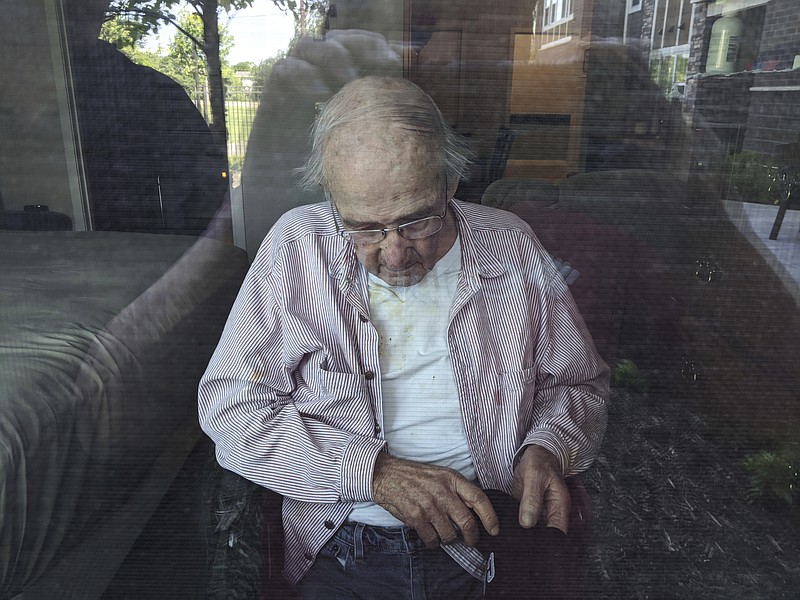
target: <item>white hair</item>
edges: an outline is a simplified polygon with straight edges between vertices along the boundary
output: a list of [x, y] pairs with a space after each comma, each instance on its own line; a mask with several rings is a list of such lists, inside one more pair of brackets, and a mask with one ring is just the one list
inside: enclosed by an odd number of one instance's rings
[[438, 156], [447, 174], [448, 181], [458, 181], [466, 178], [467, 169], [474, 157], [474, 151], [470, 143], [452, 129], [428, 94], [410, 81], [400, 78], [370, 76], [355, 80], [347, 84], [324, 106], [311, 131], [311, 153], [305, 165], [297, 170], [301, 177], [299, 184], [303, 189], [312, 190], [320, 186], [327, 191], [329, 187], [324, 166], [326, 144], [335, 129], [359, 120], [371, 120], [400, 128], [417, 136], [429, 146]]

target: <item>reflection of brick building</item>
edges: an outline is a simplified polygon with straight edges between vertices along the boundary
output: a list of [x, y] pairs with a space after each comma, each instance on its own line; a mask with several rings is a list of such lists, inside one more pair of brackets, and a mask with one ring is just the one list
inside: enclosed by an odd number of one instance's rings
[[[637, 22], [642, 24], [641, 42], [650, 49], [651, 71], [667, 92], [673, 82], [686, 81], [685, 106], [696, 124], [713, 132], [730, 152], [755, 151], [768, 155], [773, 154], [776, 144], [798, 140], [800, 131], [800, 69], [791, 70], [800, 52], [800, 0], [731, 0], [714, 2], [682, 0], [628, 0], [630, 17], [631, 3], [642, 2], [642, 17], [638, 22], [629, 17], [626, 24], [626, 37], [635, 38]], [[724, 17], [734, 17], [740, 27], [733, 52], [734, 59], [723, 74], [709, 74], [713, 52], [711, 48], [714, 25]], [[676, 36], [671, 45], [659, 45], [662, 36], [684, 29], [687, 37]]]
[[[622, 46], [625, 5], [619, 0], [512, 0], [488, 5], [477, 0], [453, 3], [446, 0], [407, 0], [404, 4], [383, 0], [368, 5], [358, 0], [338, 0], [336, 17], [330, 19], [329, 26], [342, 29], [372, 27], [390, 39], [400, 37], [408, 42], [403, 74], [423, 87], [434, 98], [451, 124], [475, 143], [481, 156], [469, 190], [476, 199], [484, 187], [497, 177], [523, 177], [560, 181], [575, 173], [633, 165], [642, 169], [666, 164], [674, 112], [651, 82], [645, 58], [637, 45]], [[493, 163], [500, 138], [510, 129], [514, 135], [503, 170], [479, 168]], [[378, 5], [387, 8], [376, 16]], [[402, 4], [404, 11], [390, 10]]]
[[[455, 4], [441, 0], [407, 0], [383, 28], [410, 42], [403, 73], [429, 91], [458, 130], [474, 139], [484, 160], [490, 160], [499, 131], [510, 129], [516, 133], [504, 172], [506, 177], [532, 177], [559, 181], [574, 173], [623, 165], [645, 168], [671, 163], [669, 152], [680, 124], [664, 97], [683, 100], [684, 114], [696, 114], [695, 122], [717, 136], [731, 150], [751, 149], [770, 154], [774, 145], [794, 138], [800, 130], [795, 111], [799, 71], [787, 71], [800, 49], [797, 25], [800, 20], [800, 0], [602, 0], [514, 0], [496, 5], [490, 12], [476, 0]], [[743, 75], [709, 75], [705, 73], [713, 24], [733, 8], [743, 23], [734, 70]], [[356, 12], [356, 0], [341, 0], [332, 27], [364, 27], [364, 17]], [[651, 79], [661, 88], [660, 99], [652, 91]]]

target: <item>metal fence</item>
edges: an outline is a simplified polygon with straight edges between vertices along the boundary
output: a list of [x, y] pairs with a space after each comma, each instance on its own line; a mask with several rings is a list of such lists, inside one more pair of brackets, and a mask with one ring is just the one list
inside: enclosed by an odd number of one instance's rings
[[253, 122], [257, 111], [261, 96], [262, 88], [258, 87], [227, 87], [225, 96], [227, 139], [227, 149], [231, 175], [233, 185], [237, 186], [240, 179], [242, 167]]
[[[254, 119], [260, 102], [262, 91], [262, 86], [240, 86], [236, 87], [226, 87], [225, 94], [227, 141], [229, 158], [243, 158], [246, 151], [247, 144]], [[195, 90], [187, 89], [187, 93], [204, 116], [208, 121], [209, 115], [207, 93], [200, 90], [195, 93]]]
[[225, 100], [228, 149], [229, 158], [232, 162], [235, 157], [243, 158], [245, 153], [251, 129], [258, 107], [261, 96], [261, 87], [246, 87], [234, 88], [227, 88]]

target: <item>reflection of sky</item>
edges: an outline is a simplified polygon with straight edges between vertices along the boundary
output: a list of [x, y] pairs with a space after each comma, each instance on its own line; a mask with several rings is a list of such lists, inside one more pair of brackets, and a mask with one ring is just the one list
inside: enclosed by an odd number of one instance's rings
[[[274, 56], [280, 50], [286, 50], [294, 31], [293, 17], [277, 8], [271, 0], [254, 0], [252, 7], [242, 9], [228, 14], [223, 12], [219, 23], [225, 26], [235, 40], [227, 61], [231, 64], [247, 61], [251, 61], [257, 64], [267, 58]], [[175, 27], [164, 27], [158, 35], [152, 38], [146, 46], [151, 50], [157, 50], [158, 46], [165, 48], [176, 32]]]
[[236, 12], [226, 24], [235, 41], [234, 46], [229, 55], [229, 63], [234, 64], [245, 61], [251, 61], [257, 63], [276, 54], [280, 50], [286, 50], [294, 32], [294, 22], [291, 14], [284, 13], [273, 4], [272, 0], [254, 0], [253, 6]]

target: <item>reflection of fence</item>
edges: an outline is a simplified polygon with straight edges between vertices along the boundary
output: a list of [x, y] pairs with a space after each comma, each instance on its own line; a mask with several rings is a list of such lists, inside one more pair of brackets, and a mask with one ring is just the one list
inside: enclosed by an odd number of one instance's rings
[[253, 122], [261, 96], [261, 87], [230, 87], [226, 89], [225, 105], [226, 109], [227, 145], [229, 162], [235, 185], [240, 172]]

